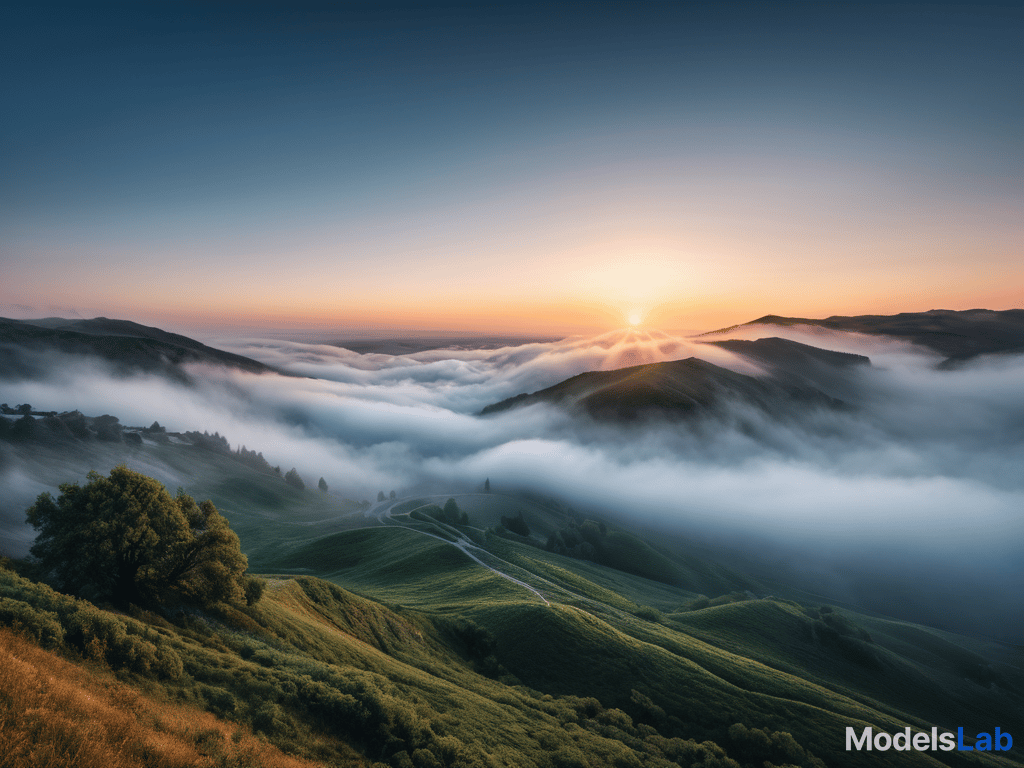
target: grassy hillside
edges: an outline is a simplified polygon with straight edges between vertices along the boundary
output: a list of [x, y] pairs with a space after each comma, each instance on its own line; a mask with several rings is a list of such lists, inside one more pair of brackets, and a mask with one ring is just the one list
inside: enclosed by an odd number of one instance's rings
[[6, 627], [0, 630], [0, 722], [0, 764], [14, 766], [75, 766], [79, 768], [175, 768], [187, 766], [243, 765], [288, 768], [311, 768], [315, 763], [288, 755], [253, 735], [248, 728], [219, 718], [196, 707], [173, 703], [157, 692], [149, 694], [122, 681], [98, 664], [72, 663]]
[[[877, 631], [880, 620], [779, 599], [752, 599], [742, 592], [709, 600], [684, 589], [490, 535], [476, 554], [499, 574], [474, 561], [452, 543], [409, 528], [387, 527], [332, 535], [305, 545], [277, 562], [280, 568], [305, 568], [378, 600], [409, 606], [432, 615], [463, 616], [486, 631], [494, 657], [491, 667], [499, 681], [516, 681], [555, 697], [593, 698], [643, 724], [659, 726], [659, 733], [730, 745], [729, 726], [738, 721], [751, 728], [786, 731], [828, 762], [846, 766], [871, 761], [842, 751], [845, 726], [864, 722], [891, 733], [904, 727], [954, 729], [966, 723], [1005, 722], [1004, 730], [1020, 725], [1019, 709], [1022, 675], [1009, 664], [988, 672], [987, 662], [963, 638], [945, 637], [924, 628], [892, 622], [888, 632]], [[933, 759], [914, 753], [888, 756], [891, 764]], [[942, 753], [941, 760], [948, 765], [978, 759]], [[535, 589], [541, 597], [509, 579], [509, 575]], [[920, 632], [920, 646], [905, 634]]]
[[[300, 488], [191, 445], [143, 446], [136, 455], [200, 498], [211, 498], [239, 534], [253, 571], [274, 575], [257, 606], [161, 614], [110, 612], [0, 569], [0, 625], [19, 633], [3, 635], [3, 647], [20, 651], [9, 667], [25, 673], [11, 685], [43, 698], [8, 697], [4, 734], [20, 744], [45, 742], [65, 751], [11, 765], [74, 765], [78, 757], [108, 750], [131, 720], [139, 730], [126, 743], [123, 765], [287, 765], [277, 752], [325, 766], [833, 766], [879, 765], [877, 753], [846, 753], [845, 727], [1024, 731], [1024, 652], [852, 611], [764, 596], [763, 587], [742, 575], [660, 540], [590, 520], [550, 500], [499, 494], [454, 495], [459, 514], [446, 514], [447, 495], [384, 501], [372, 507]], [[888, 752], [884, 765], [1024, 765], [1018, 754]], [[595, 544], [589, 558], [547, 550], [547, 540], [570, 531]], [[46, 688], [57, 679], [69, 702], [96, 701], [98, 709], [77, 709]], [[75, 739], [60, 730], [65, 720], [96, 722]], [[530, 535], [509, 533], [500, 521], [521, 517]], [[76, 713], [48, 716], [45, 729], [30, 711]]]
[[[279, 566], [318, 572], [332, 581], [302, 575], [274, 578], [263, 600], [253, 608], [165, 616], [113, 614], [5, 571], [0, 572], [0, 621], [77, 665], [60, 679], [111, 675], [157, 706], [205, 709], [219, 720], [204, 727], [245, 745], [249, 728], [286, 753], [324, 764], [563, 766], [682, 765], [875, 765], [866, 755], [841, 751], [845, 725], [871, 724], [883, 730], [974, 724], [983, 711], [934, 685], [909, 698], [885, 697], [880, 680], [906, 689], [947, 665], [975, 658], [948, 638], [936, 636], [922, 649], [910, 627], [889, 629], [894, 648], [871, 648], [882, 665], [864, 663], [815, 624], [866, 644], [851, 618], [827, 622], [806, 607], [779, 600], [742, 600], [690, 611], [660, 613], [635, 600], [650, 597], [665, 604], [674, 589], [681, 606], [693, 593], [491, 535], [484, 540], [492, 551], [461, 549], [451, 542], [393, 523], [387, 526], [337, 533], [296, 546], [278, 559]], [[1007, 730], [1019, 696], [1009, 689], [1021, 681], [1005, 678], [1003, 697], [989, 699]], [[888, 765], [938, 765], [928, 754], [890, 753]], [[177, 738], [200, 755], [175, 764], [202, 765], [196, 731], [181, 725]], [[949, 765], [999, 765], [991, 756], [941, 755]], [[222, 752], [221, 765], [260, 764], [256, 760]], [[917, 698], [933, 700], [932, 721], [922, 716]], [[894, 650], [896, 641], [919, 652], [913, 659]], [[221, 744], [225, 737], [207, 735], [202, 742]], [[102, 727], [90, 732], [103, 744]]]

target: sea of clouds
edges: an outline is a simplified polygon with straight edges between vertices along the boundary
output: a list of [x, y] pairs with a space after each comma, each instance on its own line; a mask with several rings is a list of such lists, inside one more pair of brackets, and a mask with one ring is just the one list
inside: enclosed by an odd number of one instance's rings
[[[495, 489], [528, 489], [558, 497], [574, 507], [624, 519], [713, 547], [769, 577], [859, 605], [1003, 638], [1024, 637], [1016, 607], [1024, 582], [1020, 565], [1024, 547], [1024, 356], [985, 357], [955, 370], [938, 370], [936, 355], [909, 345], [868, 336], [797, 328], [748, 327], [732, 334], [692, 339], [638, 330], [495, 349], [438, 349], [408, 355], [360, 354], [335, 346], [262, 339], [218, 339], [215, 346], [260, 360], [293, 376], [254, 375], [207, 367], [191, 367], [192, 387], [155, 376], [116, 377], [95, 360], [56, 357], [43, 379], [0, 382], [0, 400], [12, 404], [30, 402], [36, 409], [117, 415], [125, 425], [147, 425], [156, 420], [172, 431], [205, 430], [264, 453], [271, 464], [297, 468], [308, 481], [322, 476], [342, 496], [373, 499], [379, 490], [455, 492], [476, 490], [488, 477]], [[749, 361], [702, 341], [779, 335], [823, 348], [867, 355], [873, 365], [850, 370], [843, 395], [854, 407], [847, 411], [816, 410], [783, 420], [749, 410], [702, 424], [595, 425], [543, 404], [479, 417], [482, 407], [518, 394], [545, 388], [579, 373], [695, 356], [749, 376], [763, 373]], [[8, 496], [20, 498], [46, 484], [15, 461], [0, 478]]]

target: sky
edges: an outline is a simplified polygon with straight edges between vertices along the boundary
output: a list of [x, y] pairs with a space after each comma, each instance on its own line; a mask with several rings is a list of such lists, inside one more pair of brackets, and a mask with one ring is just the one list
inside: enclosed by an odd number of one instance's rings
[[1024, 57], [1020, 53], [1024, 6], [1014, 3], [383, 3], [6, 4], [0, 12], [0, 104], [0, 316], [115, 316], [175, 329], [284, 328], [358, 332], [401, 329], [530, 334], [598, 333], [638, 322], [665, 329], [711, 329], [774, 314], [805, 317], [1024, 305], [1024, 144]]

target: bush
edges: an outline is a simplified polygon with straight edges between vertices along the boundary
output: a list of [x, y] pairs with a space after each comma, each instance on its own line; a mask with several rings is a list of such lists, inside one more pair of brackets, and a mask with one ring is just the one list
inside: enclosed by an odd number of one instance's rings
[[661, 612], [654, 608], [649, 606], [640, 606], [634, 613], [637, 617], [647, 621], [658, 623], [662, 621], [662, 616]]
[[0, 596], [0, 624], [8, 626], [31, 637], [43, 647], [51, 648], [58, 647], [63, 643], [65, 632], [57, 614], [50, 611], [34, 609], [24, 602]]
[[264, 579], [251, 576], [247, 576], [245, 582], [243, 589], [246, 603], [249, 606], [255, 605], [262, 597], [266, 589], [267, 583]]

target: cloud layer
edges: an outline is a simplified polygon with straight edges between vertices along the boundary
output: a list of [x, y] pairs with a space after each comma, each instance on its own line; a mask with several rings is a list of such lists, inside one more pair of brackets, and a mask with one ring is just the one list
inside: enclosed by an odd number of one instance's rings
[[[785, 423], [756, 412], [733, 413], [735, 419], [698, 424], [621, 428], [580, 422], [555, 409], [539, 405], [484, 417], [475, 416], [484, 406], [522, 392], [535, 391], [582, 372], [695, 356], [748, 375], [760, 373], [756, 366], [720, 348], [659, 333], [630, 332], [487, 350], [433, 350], [405, 356], [360, 355], [338, 347], [267, 340], [222, 341], [219, 345], [301, 376], [244, 375], [219, 369], [192, 369], [198, 385], [187, 387], [155, 377], [116, 378], [89, 361], [55, 361], [47, 379], [1, 383], [0, 399], [9, 403], [31, 402], [36, 408], [115, 414], [127, 425], [159, 421], [173, 431], [208, 430], [263, 452], [270, 462], [326, 478], [332, 489], [354, 498], [372, 498], [379, 489], [471, 491], [489, 477], [496, 488], [529, 488], [558, 496], [577, 507], [626, 518], [742, 556], [787, 577], [884, 611], [892, 606], [865, 586], [880, 577], [906, 580], [919, 603], [913, 617], [1005, 637], [1020, 637], [1019, 620], [1003, 614], [1024, 585], [1019, 564], [1024, 548], [1024, 398], [1024, 357], [980, 360], [957, 371], [936, 371], [934, 356], [907, 345], [851, 334], [834, 334], [802, 328], [744, 329], [737, 339], [777, 334], [825, 348], [869, 355], [874, 366], [854, 373], [855, 408], [848, 412], [816, 411]], [[37, 486], [24, 476], [8, 473], [2, 483]], [[950, 613], [943, 600], [967, 601], [981, 598]]]

